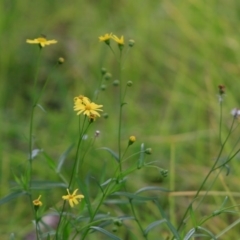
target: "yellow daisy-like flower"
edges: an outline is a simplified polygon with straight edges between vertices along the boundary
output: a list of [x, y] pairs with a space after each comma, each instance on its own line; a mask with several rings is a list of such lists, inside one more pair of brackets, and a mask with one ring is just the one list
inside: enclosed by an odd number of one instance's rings
[[100, 113], [99, 115], [98, 111], [103, 111], [103, 110], [99, 108], [103, 107], [103, 105], [98, 105], [93, 102], [90, 101], [87, 97], [81, 96], [80, 97], [76, 97], [74, 98], [74, 102], [75, 106], [74, 107], [74, 111], [78, 111], [77, 114], [78, 115], [82, 113], [85, 115], [86, 115], [91, 119], [93, 115], [94, 117], [94, 121], [96, 117], [100, 117]]
[[[76, 194], [78, 190], [77, 188], [73, 193], [74, 194], [70, 194], [69, 189], [67, 189], [68, 195], [65, 195], [61, 197], [65, 200], [68, 200], [71, 207], [74, 207], [74, 203], [76, 205], [80, 202], [82, 201], [80, 200], [84, 198], [84, 195], [78, 194], [80, 195], [76, 195]], [[78, 200], [79, 198], [79, 202]]]
[[110, 40], [112, 37], [112, 33], [108, 34], [108, 33], [103, 36], [101, 36], [100, 35], [99, 40], [105, 42], [108, 46], [110, 44]]
[[37, 207], [38, 207], [42, 206], [42, 202], [40, 201], [41, 195], [39, 195], [39, 197], [37, 199], [33, 200], [33, 205]]
[[123, 46], [124, 44], [124, 38], [122, 35], [121, 38], [119, 38], [115, 35], [111, 35], [113, 36], [111, 38], [118, 43], [118, 44]]
[[58, 42], [55, 40], [47, 40], [46, 38], [42, 37], [39, 38], [37, 38], [33, 40], [27, 39], [26, 42], [30, 44], [39, 44], [41, 48], [46, 46], [47, 45], [54, 44]]

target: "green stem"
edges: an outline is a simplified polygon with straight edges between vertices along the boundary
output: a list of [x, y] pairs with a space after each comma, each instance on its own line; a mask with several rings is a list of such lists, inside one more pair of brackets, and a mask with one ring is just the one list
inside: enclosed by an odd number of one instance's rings
[[[69, 183], [68, 185], [68, 189], [70, 189], [73, 181], [74, 175], [77, 177], [78, 173], [79, 159], [79, 151], [82, 140], [84, 135], [87, 132], [89, 125], [90, 127], [91, 121], [88, 125], [84, 131], [84, 124], [86, 120], [86, 115], [83, 123], [82, 130], [79, 137], [77, 147], [75, 158], [74, 164], [72, 170]], [[58, 238], [58, 234], [60, 226], [62, 220], [63, 212], [65, 207], [66, 201], [64, 201], [60, 215], [58, 224], [56, 232], [56, 238]]]
[[134, 200], [130, 199], [129, 200], [129, 201], [133, 215], [135, 220], [145, 239], [148, 239], [147, 235], [144, 234], [144, 230], [140, 222], [141, 221], [139, 221], [137, 216], [132, 202]]
[[233, 119], [230, 130], [229, 131], [228, 135], [225, 140], [221, 147], [217, 157], [215, 161], [210, 170], [204, 179], [198, 190], [195, 195], [193, 199], [186, 210], [180, 222], [180, 224], [177, 230], [179, 231], [182, 226], [187, 215], [192, 204], [196, 199], [203, 188], [208, 179], [213, 171], [214, 171], [219, 160], [224, 148], [226, 143], [230, 136], [231, 135], [235, 119], [233, 117]]
[[119, 102], [120, 106], [119, 111], [119, 118], [118, 135], [118, 146], [119, 160], [119, 164], [120, 176], [122, 172], [122, 164], [121, 159], [122, 161], [121, 154], [121, 136], [122, 120], [122, 87], [121, 70], [122, 72], [121, 65], [122, 52], [120, 49], [120, 53], [119, 70]]

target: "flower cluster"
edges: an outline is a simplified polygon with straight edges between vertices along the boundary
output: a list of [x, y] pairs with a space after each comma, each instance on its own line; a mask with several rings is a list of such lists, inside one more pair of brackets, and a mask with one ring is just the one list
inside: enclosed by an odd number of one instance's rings
[[104, 36], [100, 36], [99, 39], [99, 40], [105, 42], [108, 46], [110, 43], [110, 39], [112, 39], [117, 42], [119, 46], [124, 46], [124, 38], [122, 35], [119, 39], [115, 34], [114, 36], [111, 32], [110, 34], [105, 34]]
[[[70, 190], [68, 188], [67, 191], [68, 195], [66, 195], [62, 196], [62, 199], [69, 201], [70, 206], [73, 207], [75, 206], [73, 205], [77, 205], [77, 204], [82, 201], [80, 200], [84, 198], [84, 195], [81, 194], [77, 195], [77, 193], [78, 189], [76, 189], [72, 194], [68, 191]], [[41, 195], [37, 198], [38, 199], [33, 200], [33, 204], [36, 210], [41, 206], [42, 206], [42, 202], [40, 201]]]
[[74, 98], [74, 111], [77, 111], [77, 115], [81, 114], [82, 113], [87, 116], [90, 120], [94, 120], [98, 117], [100, 117], [100, 113], [99, 115], [98, 111], [102, 111], [104, 110], [100, 109], [101, 107], [102, 109], [103, 105], [98, 105], [93, 102], [90, 101], [90, 99], [82, 95], [79, 96]]

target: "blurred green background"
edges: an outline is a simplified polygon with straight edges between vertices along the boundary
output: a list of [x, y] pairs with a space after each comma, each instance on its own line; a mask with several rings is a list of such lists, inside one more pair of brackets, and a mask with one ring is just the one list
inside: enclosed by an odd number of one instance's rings
[[[170, 170], [168, 178], [163, 179], [156, 169], [140, 170], [131, 178], [133, 191], [145, 186], [154, 185], [165, 187], [175, 191], [196, 191], [213, 163], [219, 151], [219, 119], [218, 84], [226, 85], [226, 94], [223, 104], [222, 137], [226, 138], [232, 119], [230, 112], [232, 108], [239, 107], [240, 93], [239, 77], [240, 71], [240, 2], [236, 0], [204, 1], [196, 0], [107, 1], [84, 1], [76, 0], [68, 1], [58, 0], [26, 1], [3, 0], [0, 4], [0, 83], [1, 153], [0, 198], [10, 193], [14, 174], [18, 175], [26, 162], [28, 151], [28, 134], [31, 105], [30, 100], [38, 52], [38, 46], [26, 44], [26, 39], [33, 39], [43, 34], [49, 39], [57, 39], [59, 43], [43, 49], [39, 81], [43, 83], [59, 57], [64, 57], [66, 62], [53, 72], [50, 82], [40, 102], [47, 113], [37, 110], [34, 125], [35, 145], [42, 149], [56, 161], [69, 146], [77, 141], [78, 131], [78, 121], [73, 110], [73, 97], [83, 94], [91, 98], [99, 83], [101, 75], [100, 69], [104, 67], [114, 76], [107, 83], [107, 89], [100, 93], [97, 103], [104, 105], [104, 111], [110, 115], [108, 119], [101, 118], [92, 127], [88, 137], [93, 137], [96, 130], [100, 130], [101, 134], [94, 147], [109, 147], [117, 151], [117, 137], [116, 89], [111, 82], [119, 77], [116, 59], [105, 44], [99, 42], [98, 36], [112, 32], [118, 36], [124, 35], [126, 42], [130, 39], [134, 39], [136, 43], [127, 57], [122, 75], [123, 82], [133, 81], [133, 87], [127, 92], [123, 120], [123, 147], [127, 144], [129, 135], [135, 135], [137, 139], [130, 152], [139, 151], [141, 142], [153, 149], [153, 154], [147, 157], [147, 161], [158, 161], [157, 166]], [[22, 237], [31, 227], [31, 217], [24, 198], [1, 206], [0, 216], [1, 234], [6, 239], [12, 231]], [[214, 190], [222, 191], [231, 197], [230, 205], [239, 203], [238, 195], [233, 194], [239, 192], [239, 158], [236, 157], [230, 164], [230, 174], [222, 176], [214, 185]], [[170, 198], [164, 193], [162, 198], [167, 213], [173, 222], [177, 223], [191, 198], [186, 194]], [[98, 175], [98, 171], [105, 164], [112, 166], [112, 161], [106, 153], [92, 150], [85, 165], [86, 174]], [[57, 181], [58, 179], [48, 167], [43, 156], [39, 156], [34, 165], [35, 178], [39, 180]], [[202, 204], [199, 218], [219, 208], [224, 196], [209, 196]], [[205, 225], [216, 234], [239, 217], [224, 215], [215, 220], [209, 222]], [[223, 156], [227, 156], [234, 149], [238, 149], [238, 127], [227, 143]], [[48, 198], [43, 194], [43, 199], [50, 207], [60, 199], [52, 190], [47, 192]], [[224, 239], [237, 239], [239, 231], [232, 229]], [[74, 155], [74, 150], [65, 166], [70, 169]], [[157, 218], [146, 217], [146, 226]], [[164, 235], [161, 229], [155, 229], [155, 233]], [[66, 190], [60, 189], [61, 194]]]

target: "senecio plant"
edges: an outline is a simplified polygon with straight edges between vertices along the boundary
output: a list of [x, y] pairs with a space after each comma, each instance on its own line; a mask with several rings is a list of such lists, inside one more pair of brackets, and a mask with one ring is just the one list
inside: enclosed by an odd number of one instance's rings
[[[33, 180], [33, 170], [34, 158], [43, 152], [35, 146], [33, 135], [35, 111], [37, 107], [43, 110], [39, 102], [52, 74], [50, 73], [38, 92], [37, 90], [40, 61], [44, 48], [57, 43], [57, 40], [47, 40], [45, 36], [25, 41], [29, 44], [36, 44], [39, 48], [39, 55], [36, 62], [36, 66], [31, 103], [31, 110], [28, 139], [29, 145], [28, 163], [24, 172], [19, 176], [14, 175], [16, 184], [14, 191], [0, 200], [1, 205], [19, 197], [29, 198], [25, 204], [31, 208], [34, 227], [34, 239], [112, 239], [116, 240], [125, 239], [152, 239], [149, 233], [153, 231], [157, 234], [158, 239], [170, 239], [185, 240], [200, 236], [207, 239], [217, 239], [226, 233], [230, 228], [222, 230], [217, 236], [203, 226], [205, 222], [216, 216], [229, 211], [232, 207], [224, 207], [226, 199], [220, 208], [213, 213], [201, 219], [196, 219], [195, 214], [203, 200], [207, 195], [215, 180], [212, 183], [204, 195], [200, 194], [213, 172], [217, 171], [216, 179], [221, 172], [240, 150], [234, 152], [222, 162], [220, 160], [224, 147], [234, 128], [235, 120], [239, 118], [240, 110], [236, 109], [232, 111], [233, 118], [229, 133], [224, 141], [221, 135], [222, 106], [225, 90], [224, 85], [219, 85], [220, 121], [220, 132], [219, 136], [220, 148], [218, 156], [183, 215], [178, 224], [173, 224], [166, 213], [161, 203], [159, 193], [172, 191], [158, 186], [145, 186], [134, 192], [128, 192], [128, 176], [145, 167], [152, 167], [158, 169], [164, 178], [168, 176], [168, 171], [156, 166], [154, 161], [146, 161], [144, 156], [152, 154], [152, 148], [146, 148], [143, 143], [139, 145], [139, 151], [131, 155], [127, 155], [127, 150], [138, 141], [131, 132], [126, 140], [125, 149], [121, 144], [124, 139], [122, 132], [122, 119], [127, 89], [133, 86], [132, 81], [124, 81], [122, 74], [122, 69], [130, 50], [135, 44], [135, 40], [129, 40], [126, 48], [124, 36], [118, 37], [111, 32], [99, 37], [99, 41], [106, 44], [113, 55], [119, 66], [118, 77], [113, 83], [118, 88], [118, 108], [114, 114], [119, 116], [117, 126], [118, 132], [116, 142], [117, 152], [107, 147], [102, 147], [101, 150], [107, 151], [114, 160], [115, 166], [111, 171], [112, 176], [108, 178], [101, 176], [97, 180], [98, 192], [93, 195], [89, 190], [89, 176], [83, 179], [81, 171], [88, 156], [88, 151], [83, 146], [83, 141], [89, 130], [102, 115], [106, 117], [103, 104], [96, 103], [100, 90], [104, 90], [104, 85], [100, 84], [92, 100], [81, 91], [78, 96], [73, 97], [73, 109], [79, 119], [75, 129], [79, 132], [71, 171], [67, 176], [60, 172], [67, 158], [57, 162], [47, 156], [48, 165], [58, 176], [63, 181], [56, 185], [48, 185], [43, 181], [47, 190], [52, 187], [53, 192], [57, 187], [62, 188], [63, 195], [59, 195], [59, 202], [53, 203], [51, 209], [46, 209], [45, 204], [47, 193], [38, 186], [42, 182]], [[146, 224], [143, 215], [143, 207], [148, 204], [157, 208], [156, 218]], [[107, 80], [111, 78], [111, 74], [103, 67], [101, 70], [103, 78]], [[54, 69], [65, 62], [61, 56], [56, 63]], [[130, 167], [125, 163], [131, 159], [136, 159]], [[118, 46], [117, 53], [112, 46], [112, 42]], [[185, 227], [187, 222], [193, 223], [191, 228]], [[113, 205], [119, 210], [110, 212]], [[95, 134], [95, 139], [101, 132], [97, 130]], [[11, 239], [15, 239], [15, 234], [11, 233]], [[197, 199], [198, 205], [194, 206]], [[162, 233], [163, 225], [165, 229]], [[54, 225], [50, 220], [54, 221]]]

